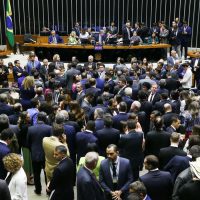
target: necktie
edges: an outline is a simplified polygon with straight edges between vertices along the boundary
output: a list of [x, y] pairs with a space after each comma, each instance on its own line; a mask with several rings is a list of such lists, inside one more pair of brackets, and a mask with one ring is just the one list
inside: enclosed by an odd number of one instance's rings
[[53, 38], [53, 43], [56, 44], [57, 42], [55, 35]]
[[153, 95], [155, 94], [151, 93], [150, 100], [151, 103], [153, 99]]
[[117, 174], [116, 167], [116, 163], [113, 162], [112, 164], [113, 176], [113, 180], [116, 179], [117, 179]]

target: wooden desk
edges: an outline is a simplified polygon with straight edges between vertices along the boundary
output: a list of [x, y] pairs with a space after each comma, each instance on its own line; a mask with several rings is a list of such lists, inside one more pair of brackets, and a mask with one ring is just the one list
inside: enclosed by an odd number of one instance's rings
[[[79, 61], [83, 61], [87, 60], [88, 55], [94, 55], [96, 61], [100, 61], [101, 60], [105, 62], [111, 62], [116, 61], [117, 57], [121, 57], [125, 58], [125, 61], [130, 61], [131, 57], [132, 57], [136, 56], [139, 60], [145, 57], [149, 60], [156, 60], [164, 57], [165, 58], [167, 57], [166, 53], [168, 52], [165, 49], [172, 47], [168, 44], [141, 45], [134, 46], [132, 45], [128, 46], [120, 45], [103, 45], [101, 50], [94, 48], [97, 46], [91, 45], [69, 45], [65, 43], [66, 44], [48, 44], [47, 42], [37, 42], [35, 43], [24, 43], [22, 46], [24, 50], [29, 49], [35, 50], [36, 53], [40, 59], [42, 59], [47, 58], [51, 60], [54, 54], [57, 53], [61, 56], [61, 60], [63, 60], [70, 61], [72, 56], [77, 56], [79, 60]], [[40, 36], [40, 40], [41, 37], [45, 37], [41, 39], [44, 41], [45, 38], [47, 38], [46, 36]], [[38, 38], [37, 41], [39, 41]]]
[[[76, 49], [94, 49], [94, 45], [75, 45], [61, 44], [57, 44], [39, 43], [24, 43], [23, 46], [26, 47], [44, 48], [53, 48]], [[118, 50], [122, 50], [139, 49], [152, 49], [165, 48], [169, 48], [172, 46], [168, 44], [155, 44], [153, 45], [139, 45], [135, 46], [131, 45], [132, 46], [115, 45], [103, 45], [103, 50], [105, 49]]]

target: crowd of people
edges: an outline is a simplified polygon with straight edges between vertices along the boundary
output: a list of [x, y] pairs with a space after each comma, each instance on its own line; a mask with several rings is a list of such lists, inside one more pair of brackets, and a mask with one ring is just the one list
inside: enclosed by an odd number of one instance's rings
[[[72, 31], [69, 36], [67, 44], [73, 45], [80, 44], [116, 44], [132, 45], [149, 44], [156, 44], [160, 43], [171, 44], [173, 50], [177, 51], [179, 57], [183, 56], [187, 57], [188, 46], [190, 46], [192, 33], [192, 28], [188, 25], [187, 21], [183, 20], [182, 22], [177, 18], [172, 22], [171, 27], [167, 27], [164, 21], [160, 21], [153, 24], [151, 28], [147, 27], [144, 23], [140, 22], [136, 22], [132, 27], [130, 21], [128, 21], [123, 25], [122, 30], [118, 30], [114, 22], [111, 22], [110, 26], [106, 27], [99, 28], [99, 30], [95, 30], [96, 28], [92, 29], [91, 27], [87, 28], [81, 28], [78, 22], [76, 22], [74, 27]], [[48, 43], [63, 43], [63, 39], [53, 30], [49, 39]], [[184, 47], [184, 53], [182, 52]]]
[[[176, 51], [172, 49], [171, 54], [167, 59], [167, 64], [162, 58], [155, 64], [151, 63], [145, 58], [141, 61], [135, 57], [131, 58], [131, 63], [125, 63], [123, 58], [119, 57], [114, 65], [105, 66], [102, 62], [95, 62], [92, 55], [88, 55], [88, 61], [83, 64], [79, 63], [78, 58], [74, 56], [67, 66], [61, 61], [59, 55], [55, 54], [51, 63], [46, 59], [40, 62], [34, 52], [31, 52], [26, 65], [21, 67], [20, 60], [16, 60], [8, 66], [4, 65], [4, 60], [0, 59], [0, 180], [0, 194], [5, 195], [4, 200], [27, 200], [27, 184], [35, 186], [34, 193], [41, 196], [42, 187], [40, 175], [43, 169], [45, 175], [46, 191], [51, 200], [74, 200], [74, 186], [76, 186], [78, 200], [140, 200], [144, 199], [161, 200], [178, 200], [198, 199], [200, 194], [200, 119], [199, 76], [200, 64], [199, 53], [196, 54], [197, 58], [190, 63], [181, 61]], [[12, 85], [16, 90], [10, 90], [7, 77], [8, 73], [13, 73], [14, 81]], [[148, 172], [141, 176], [140, 172], [144, 167]], [[18, 96], [14, 93], [20, 92]]]

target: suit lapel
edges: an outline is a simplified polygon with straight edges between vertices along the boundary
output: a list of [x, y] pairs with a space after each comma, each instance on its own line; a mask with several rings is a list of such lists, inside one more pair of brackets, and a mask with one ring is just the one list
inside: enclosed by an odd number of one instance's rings
[[107, 172], [106, 176], [108, 177], [108, 181], [110, 179], [109, 183], [110, 181], [112, 184], [112, 181], [113, 183], [111, 174], [110, 169], [110, 164], [108, 158], [105, 166], [105, 169], [106, 167], [105, 172]]

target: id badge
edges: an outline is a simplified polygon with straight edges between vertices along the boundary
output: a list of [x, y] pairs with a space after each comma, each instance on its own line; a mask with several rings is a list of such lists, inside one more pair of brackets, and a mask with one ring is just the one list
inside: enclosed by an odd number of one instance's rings
[[117, 183], [117, 177], [113, 177], [113, 183]]

